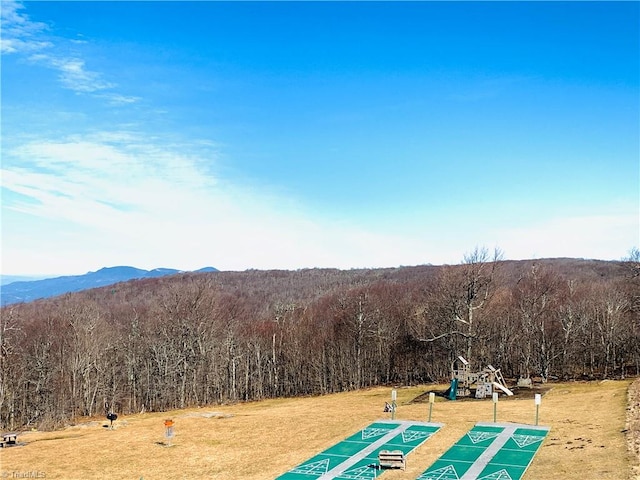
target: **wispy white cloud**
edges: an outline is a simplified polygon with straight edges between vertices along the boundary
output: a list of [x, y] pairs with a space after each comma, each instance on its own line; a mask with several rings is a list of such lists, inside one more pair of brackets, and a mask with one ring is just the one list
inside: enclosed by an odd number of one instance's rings
[[138, 96], [124, 95], [112, 93], [99, 96], [106, 99], [110, 104], [115, 106], [132, 104], [140, 102], [142, 98]]
[[90, 265], [96, 267], [126, 263], [149, 268], [165, 265], [188, 269], [210, 264], [223, 269], [267, 268], [294, 268], [320, 266], [349, 267], [400, 264], [409, 251], [421, 252], [418, 241], [369, 231], [327, 220], [314, 219], [289, 199], [261, 190], [229, 184], [213, 175], [210, 165], [218, 160], [215, 147], [200, 145], [195, 151], [192, 146], [159, 142], [131, 132], [104, 132], [79, 138], [69, 137], [63, 141], [35, 141], [8, 152], [2, 175], [6, 211], [22, 214], [22, 222], [30, 217], [35, 225], [51, 225], [51, 229], [41, 233], [47, 236], [47, 243], [35, 242], [32, 229], [26, 235], [11, 231], [9, 214], [3, 241], [12, 254], [3, 258], [3, 271], [77, 272], [82, 273]]
[[25, 14], [21, 11], [25, 8], [21, 3], [10, 0], [6, 1], [2, 1], [1, 19], [2, 33], [0, 41], [0, 51], [4, 54], [31, 53], [51, 46], [50, 42], [38, 37], [49, 29], [45, 23], [31, 21], [28, 15]]
[[[168, 141], [132, 131], [107, 131], [55, 140], [45, 139], [25, 143], [4, 153], [2, 172], [3, 202], [3, 272], [16, 274], [79, 273], [109, 265], [128, 264], [144, 268], [167, 267], [195, 269], [209, 264], [221, 269], [331, 267], [345, 268], [408, 265], [427, 263], [457, 263], [473, 245], [499, 246], [509, 259], [557, 256], [620, 259], [638, 239], [638, 210], [631, 205], [604, 206], [602, 211], [587, 215], [552, 216], [509, 228], [508, 218], [497, 222], [508, 227], [492, 228], [466, 218], [454, 218], [448, 225], [417, 213], [413, 231], [395, 227], [390, 219], [380, 218], [379, 225], [366, 227], [318, 216], [293, 200], [262, 188], [233, 185], [215, 173], [219, 158], [215, 144], [207, 143]], [[13, 215], [19, 215], [19, 221], [12, 223]]]
[[138, 102], [141, 98], [134, 96], [129, 96], [113, 91], [119, 85], [105, 79], [103, 73], [87, 68], [87, 61], [79, 54], [70, 54], [63, 51], [62, 44], [71, 44], [81, 47], [87, 44], [87, 40], [67, 39], [53, 35], [47, 24], [34, 21], [24, 12], [25, 8], [22, 3], [11, 0], [2, 1], [2, 20], [1, 51], [3, 55], [15, 54], [25, 56], [29, 61], [49, 68], [57, 72], [62, 86], [79, 94], [88, 94], [104, 98], [111, 104], [118, 105]]
[[[6, 152], [2, 170], [3, 204], [3, 272], [16, 274], [79, 273], [104, 266], [128, 264], [144, 268], [164, 266], [187, 269], [211, 265], [221, 269], [331, 267], [345, 268], [408, 265], [427, 263], [457, 263], [473, 245], [499, 246], [509, 259], [560, 256], [613, 259], [622, 257], [638, 238], [638, 211], [626, 203], [587, 215], [572, 214], [525, 222], [525, 226], [494, 229], [462, 218], [452, 219], [450, 226], [416, 214], [416, 227], [411, 231], [395, 227], [389, 219], [380, 218], [379, 225], [366, 227], [318, 216], [290, 198], [277, 195], [267, 189], [233, 185], [215, 173], [219, 158], [215, 144], [168, 141], [131, 131], [108, 131], [55, 140], [45, 139], [28, 142]], [[14, 214], [20, 216], [15, 225], [11, 222]], [[510, 225], [506, 218], [498, 223]]]
[[64, 86], [77, 92], [90, 93], [102, 90], [114, 88], [115, 84], [104, 81], [100, 73], [92, 71], [86, 69], [84, 60], [76, 58], [50, 58], [50, 65], [59, 71], [59, 76], [60, 80]]

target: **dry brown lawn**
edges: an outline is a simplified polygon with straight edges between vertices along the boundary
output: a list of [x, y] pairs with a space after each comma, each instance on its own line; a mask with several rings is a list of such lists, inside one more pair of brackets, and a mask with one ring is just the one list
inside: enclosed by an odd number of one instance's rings
[[[74, 426], [56, 432], [24, 432], [17, 439], [25, 445], [0, 450], [0, 478], [93, 479], [192, 479], [196, 478], [261, 480], [272, 479], [372, 422], [389, 416], [381, 411], [385, 402], [390, 399], [390, 388], [375, 389], [309, 398], [270, 400], [244, 404], [125, 416], [118, 419], [113, 430], [104, 427], [109, 423], [102, 418], [86, 419]], [[624, 431], [628, 381], [606, 381], [602, 382], [556, 384], [544, 394], [538, 422], [552, 429], [525, 476], [525, 480], [574, 480], [629, 479], [636, 460], [627, 449]], [[414, 479], [478, 421], [493, 421], [493, 405], [491, 401], [450, 401], [437, 397], [431, 420], [446, 424], [439, 432], [409, 456], [407, 471], [390, 471], [384, 474], [384, 479]], [[399, 389], [397, 419], [426, 421], [428, 414], [428, 404], [411, 402], [430, 389], [441, 390], [446, 387], [421, 386]], [[530, 398], [501, 399], [498, 405], [498, 421], [533, 424], [535, 417], [534, 401]], [[164, 419], [171, 417], [175, 422], [175, 435], [170, 446], [166, 445]]]

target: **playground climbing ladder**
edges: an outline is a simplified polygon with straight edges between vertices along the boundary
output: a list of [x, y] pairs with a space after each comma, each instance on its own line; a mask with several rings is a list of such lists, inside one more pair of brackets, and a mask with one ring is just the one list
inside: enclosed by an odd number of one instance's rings
[[513, 424], [479, 423], [448, 450], [427, 470], [419, 476], [417, 480], [519, 480], [524, 474], [549, 431], [549, 427]]
[[278, 477], [277, 480], [363, 480], [374, 479], [384, 471], [376, 469], [379, 450], [400, 450], [406, 455], [423, 443], [441, 428], [442, 424], [406, 421], [380, 421], [370, 425], [339, 443], [320, 453], [286, 473]]

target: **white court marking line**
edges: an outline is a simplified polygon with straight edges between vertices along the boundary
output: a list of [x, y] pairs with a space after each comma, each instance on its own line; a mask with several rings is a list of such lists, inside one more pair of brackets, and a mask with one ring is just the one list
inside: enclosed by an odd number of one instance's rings
[[490, 463], [493, 465], [506, 467], [521, 468], [525, 468], [525, 466], [521, 464], [516, 465], [512, 464], [498, 463]]
[[[526, 471], [531, 464], [535, 456], [535, 455], [536, 454], [532, 455], [529, 461], [526, 465], [521, 465], [523, 464], [516, 465], [501, 463], [492, 463], [492, 465], [515, 468], [524, 469], [522, 475], [523, 476]], [[517, 450], [509, 450], [512, 451], [519, 451]], [[506, 449], [502, 449], [503, 452]]]
[[350, 455], [335, 454], [327, 453], [322, 453], [317, 455], [325, 455], [330, 457], [334, 457], [349, 458], [352, 456]]

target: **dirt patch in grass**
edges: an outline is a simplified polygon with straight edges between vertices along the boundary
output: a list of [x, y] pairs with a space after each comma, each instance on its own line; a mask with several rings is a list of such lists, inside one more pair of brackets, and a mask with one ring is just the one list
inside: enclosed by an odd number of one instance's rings
[[[259, 480], [272, 479], [376, 420], [390, 417], [383, 412], [384, 403], [390, 400], [390, 388], [376, 388], [368, 390], [309, 398], [269, 400], [244, 404], [136, 415], [121, 415], [111, 429], [102, 427], [106, 422], [101, 418], [86, 419], [84, 423], [57, 432], [22, 432], [19, 438], [26, 446], [0, 449], [0, 474], [10, 478], [35, 478], [40, 472], [47, 479], [184, 479], [203, 478], [221, 480]], [[627, 449], [627, 390], [631, 381], [550, 383], [539, 410], [539, 423], [552, 428], [524, 479], [543, 480], [558, 478], [566, 480], [629, 479], [635, 460]], [[494, 420], [492, 400], [450, 401], [438, 396], [432, 412], [432, 421], [446, 424], [438, 433], [408, 456], [407, 471], [389, 471], [384, 474], [383, 479], [415, 479], [476, 423]], [[426, 421], [430, 406], [415, 400], [432, 390], [443, 391], [446, 385], [398, 388], [396, 419]], [[535, 423], [535, 407], [532, 398], [517, 397], [507, 400], [501, 397], [497, 407], [498, 422]], [[175, 436], [169, 440], [165, 436], [164, 421], [173, 418]]]
[[[553, 384], [546, 383], [544, 384], [536, 384], [531, 387], [510, 387], [510, 389], [514, 395], [512, 396], [506, 396], [500, 392], [500, 399], [507, 401], [519, 399], [534, 399], [535, 395], [538, 394], [544, 395], [553, 388]], [[429, 392], [424, 392], [411, 401], [413, 403], [428, 403], [429, 399]], [[472, 389], [470, 397], [459, 397], [456, 401], [464, 402], [468, 401], [472, 402], [483, 401], [475, 398], [475, 391]], [[444, 389], [434, 389], [433, 392], [437, 396], [448, 399], [448, 387]]]

